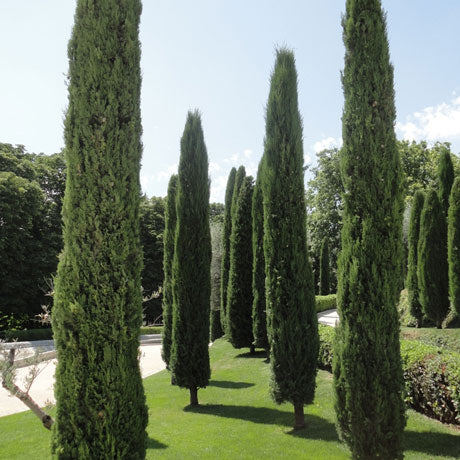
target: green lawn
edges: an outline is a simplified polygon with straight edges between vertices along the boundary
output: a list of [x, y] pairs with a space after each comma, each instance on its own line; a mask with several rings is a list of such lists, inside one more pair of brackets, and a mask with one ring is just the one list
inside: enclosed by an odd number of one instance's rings
[[417, 340], [432, 345], [438, 346], [447, 350], [460, 353], [460, 328], [445, 329], [425, 328], [401, 327], [401, 337], [408, 340]]
[[[149, 408], [150, 423], [148, 429], [147, 458], [198, 459], [257, 459], [261, 458], [320, 459], [350, 458], [348, 450], [338, 439], [334, 425], [334, 415], [332, 399], [331, 374], [320, 370], [317, 380], [318, 386], [314, 405], [306, 407], [307, 429], [297, 432], [292, 431], [293, 416], [291, 405], [276, 406], [270, 399], [268, 393], [269, 370], [262, 354], [251, 357], [243, 350], [235, 350], [221, 339], [211, 347], [212, 379], [208, 388], [199, 391], [201, 406], [197, 409], [188, 408], [188, 391], [170, 386], [170, 375], [164, 371], [144, 380]], [[405, 437], [405, 459], [460, 458], [460, 431], [456, 428], [449, 427], [409, 410], [409, 417]], [[49, 434], [29, 411], [21, 414], [0, 418], [0, 459], [49, 459]]]

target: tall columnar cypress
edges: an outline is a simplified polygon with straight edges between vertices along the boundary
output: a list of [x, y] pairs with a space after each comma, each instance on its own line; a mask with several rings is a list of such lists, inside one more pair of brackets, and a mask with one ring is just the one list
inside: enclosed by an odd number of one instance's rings
[[420, 303], [418, 279], [417, 271], [418, 255], [417, 249], [418, 245], [420, 230], [420, 220], [424, 202], [424, 193], [420, 190], [415, 193], [412, 203], [408, 241], [408, 269], [406, 285], [407, 285], [409, 306], [411, 315], [416, 319], [417, 327], [421, 327], [423, 315], [422, 307]]
[[69, 50], [69, 100], [65, 126], [67, 178], [63, 210], [63, 229], [64, 248], [60, 258], [55, 286], [53, 326], [58, 359], [55, 388], [57, 407], [56, 423], [53, 428], [52, 451], [55, 458], [114, 458], [141, 459], [145, 457], [146, 426], [148, 417], [138, 359], [139, 336], [142, 319], [141, 275], [142, 257], [139, 235], [139, 223], [141, 136], [140, 93], [141, 87], [139, 29], [141, 2], [137, 0], [124, 1], [108, 0], [93, 2], [78, 0]]
[[253, 188], [253, 180], [252, 176], [246, 176], [243, 181], [238, 193], [233, 214], [232, 225], [232, 231], [230, 241], [230, 264], [227, 305], [227, 327], [229, 340], [235, 348], [249, 347], [253, 352], [252, 315], [252, 305], [253, 301], [252, 286], [252, 219], [251, 215]]
[[172, 266], [174, 255], [175, 233], [177, 216], [176, 215], [176, 202], [178, 175], [172, 175], [169, 182], [166, 201], [165, 216], [165, 227], [163, 239], [164, 248], [163, 265], [164, 274], [163, 289], [163, 320], [162, 357], [168, 369], [169, 367], [172, 337], [173, 300], [172, 275]]
[[340, 157], [344, 196], [342, 247], [339, 264], [338, 303], [340, 322], [338, 329], [333, 367], [336, 411], [339, 435], [350, 447], [353, 458], [402, 458], [401, 440], [405, 422], [403, 394], [403, 378], [400, 355], [399, 320], [396, 305], [398, 294], [398, 281], [401, 275], [402, 240], [401, 235], [403, 202], [401, 180], [402, 174], [394, 130], [395, 113], [393, 79], [393, 68], [390, 63], [385, 17], [379, 0], [347, 0], [343, 24], [343, 35], [345, 47], [345, 65], [342, 80], [345, 99], [343, 117], [343, 146]]
[[198, 405], [198, 389], [207, 386], [210, 376], [209, 349], [208, 351], [209, 335], [210, 301], [211, 286], [210, 282], [211, 242], [209, 222], [209, 200], [208, 159], [201, 122], [200, 114], [196, 111], [188, 113], [183, 135], [181, 139], [181, 150], [178, 174], [178, 186], [176, 204], [177, 217], [173, 266], [173, 326], [170, 364], [175, 382], [179, 386], [190, 390], [190, 405]]
[[253, 193], [252, 208], [252, 250], [253, 256], [252, 279], [253, 302], [252, 311], [252, 323], [254, 342], [255, 346], [268, 350], [269, 348], [267, 333], [266, 306], [265, 285], [265, 262], [263, 246], [263, 238], [264, 232], [263, 227], [264, 223], [263, 206], [263, 194], [261, 182], [262, 178], [263, 158], [259, 165], [256, 182]]
[[232, 222], [231, 211], [231, 207], [235, 182], [236, 168], [232, 168], [228, 177], [225, 196], [224, 221], [223, 237], [222, 244], [222, 258], [221, 281], [221, 291], [220, 314], [221, 325], [223, 330], [225, 330], [226, 309], [227, 293], [228, 282], [230, 263], [230, 239]]
[[418, 255], [417, 269], [420, 301], [424, 314], [431, 320], [435, 322], [437, 327], [441, 328], [442, 322], [447, 314], [449, 306], [448, 266], [446, 254], [447, 242], [447, 225], [443, 207], [435, 191], [430, 189], [426, 196], [420, 219], [420, 231], [417, 251]]
[[320, 263], [320, 295], [328, 295], [330, 292], [330, 274], [329, 251], [329, 247], [327, 239], [324, 240], [321, 246]]
[[457, 177], [454, 182], [451, 191], [449, 203], [448, 222], [448, 257], [449, 279], [450, 300], [453, 308], [457, 315], [460, 316], [460, 177]]
[[293, 51], [279, 48], [276, 53], [276, 61], [272, 76], [266, 114], [266, 131], [264, 143], [264, 159], [262, 180], [264, 211], [264, 251], [266, 271], [266, 299], [269, 330], [271, 379], [271, 393], [276, 403], [291, 402], [294, 406], [296, 428], [304, 427], [304, 405], [313, 402], [315, 389], [316, 367], [319, 344], [312, 270], [308, 258], [306, 235], [306, 211], [304, 193], [302, 123], [298, 107], [297, 76]]
[[451, 156], [449, 151], [447, 149], [442, 151], [441, 150], [438, 166], [438, 196], [444, 211], [445, 215], [447, 216], [449, 205], [449, 200], [451, 188], [455, 178], [453, 165]]

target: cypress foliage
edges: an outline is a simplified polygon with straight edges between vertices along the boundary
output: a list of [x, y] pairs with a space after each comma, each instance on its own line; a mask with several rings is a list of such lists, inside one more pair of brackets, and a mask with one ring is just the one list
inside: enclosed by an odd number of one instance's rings
[[449, 278], [450, 300], [454, 311], [456, 312], [457, 316], [460, 316], [460, 177], [457, 177], [455, 180], [451, 189], [451, 193], [449, 202], [448, 223], [448, 258]]
[[228, 282], [230, 263], [230, 239], [232, 222], [231, 213], [231, 207], [235, 182], [236, 168], [232, 168], [229, 174], [226, 188], [225, 199], [224, 220], [224, 224], [222, 246], [222, 258], [221, 281], [221, 288], [220, 317], [222, 329], [225, 330], [226, 309], [227, 293]]
[[435, 191], [431, 189], [426, 196], [420, 219], [420, 231], [417, 251], [418, 255], [417, 271], [420, 294], [420, 302], [422, 306], [424, 314], [431, 320], [435, 322], [437, 327], [441, 328], [442, 322], [447, 314], [449, 307], [448, 266], [446, 254], [447, 242], [447, 225], [443, 207]]
[[227, 323], [229, 340], [235, 348], [249, 347], [253, 353], [252, 314], [252, 305], [253, 301], [252, 286], [252, 220], [251, 213], [253, 189], [253, 180], [252, 176], [246, 176], [243, 181], [238, 193], [232, 218], [232, 231], [230, 241], [230, 264], [227, 305]]
[[54, 457], [62, 459], [76, 458], [95, 459], [110, 458], [145, 459], [147, 412], [138, 359], [139, 334], [142, 320], [141, 285], [142, 253], [139, 236], [139, 222], [141, 138], [140, 94], [141, 87], [139, 29], [141, 2], [137, 0], [126, 1], [106, 0], [90, 3], [78, 0], [74, 26], [68, 49], [69, 61], [69, 101], [65, 125], [67, 179], [63, 210], [63, 231], [64, 249], [60, 259], [55, 286], [53, 327], [58, 359], [55, 388], [57, 404], [56, 422], [53, 427], [52, 450]]
[[422, 307], [420, 303], [419, 294], [419, 290], [417, 270], [418, 256], [417, 249], [420, 231], [420, 220], [424, 202], [424, 193], [419, 190], [415, 194], [412, 203], [408, 240], [408, 269], [406, 285], [407, 285], [409, 306], [411, 315], [416, 319], [417, 327], [421, 327], [423, 315]]
[[324, 239], [321, 247], [320, 268], [320, 295], [328, 295], [330, 292], [330, 273], [329, 252], [329, 248], [327, 239]]
[[393, 68], [390, 63], [385, 18], [379, 0], [347, 0], [343, 24], [343, 35], [345, 47], [345, 65], [342, 80], [345, 99], [343, 118], [343, 146], [340, 157], [344, 194], [344, 206], [342, 236], [342, 248], [339, 263], [338, 306], [340, 322], [337, 332], [333, 367], [336, 411], [339, 435], [350, 447], [353, 458], [402, 458], [401, 440], [405, 422], [402, 373], [399, 338], [399, 321], [396, 305], [402, 265], [402, 173], [394, 130], [395, 113], [393, 81]]
[[449, 199], [452, 185], [454, 181], [454, 170], [451, 156], [449, 151], [447, 149], [442, 151], [441, 150], [438, 166], [438, 196], [444, 211], [445, 215], [447, 216], [449, 205]]
[[211, 315], [210, 322], [211, 320], [210, 333], [210, 337], [211, 341], [215, 341], [216, 340], [224, 335], [221, 325], [221, 310], [212, 310], [211, 308]]
[[176, 206], [177, 217], [173, 266], [173, 326], [170, 364], [175, 382], [179, 386], [190, 390], [190, 402], [192, 406], [198, 404], [198, 388], [206, 387], [210, 377], [210, 369], [208, 345], [209, 340], [210, 300], [211, 286], [210, 281], [211, 243], [209, 221], [209, 198], [208, 159], [201, 122], [200, 113], [196, 112], [189, 112], [181, 142], [181, 152], [179, 164]]
[[176, 202], [178, 175], [172, 175], [169, 182], [166, 201], [165, 216], [165, 227], [163, 239], [164, 248], [163, 265], [164, 274], [163, 291], [163, 319], [162, 358], [169, 370], [169, 366], [172, 338], [173, 298], [172, 277], [172, 266], [174, 254], [174, 250], [176, 223], [177, 218], [176, 213]]
[[252, 279], [253, 302], [252, 311], [252, 323], [254, 342], [255, 346], [268, 350], [269, 348], [267, 333], [266, 306], [265, 287], [265, 262], [263, 246], [264, 225], [263, 204], [263, 194], [261, 182], [262, 178], [263, 158], [259, 165], [256, 182], [253, 193], [252, 208], [252, 248], [253, 256]]
[[279, 48], [276, 53], [276, 61], [272, 76], [266, 114], [266, 131], [264, 145], [264, 160], [262, 181], [264, 210], [264, 251], [266, 271], [266, 293], [268, 334], [270, 344], [271, 394], [277, 404], [287, 400], [294, 405], [295, 428], [304, 427], [304, 405], [312, 402], [314, 397], [319, 343], [312, 270], [309, 263], [306, 236], [306, 211], [304, 189], [302, 125], [298, 108], [297, 75], [293, 51]]

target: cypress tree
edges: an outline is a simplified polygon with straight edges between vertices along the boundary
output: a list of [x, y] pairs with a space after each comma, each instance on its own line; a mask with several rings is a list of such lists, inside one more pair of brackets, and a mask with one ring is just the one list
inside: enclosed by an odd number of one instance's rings
[[401, 438], [405, 424], [405, 410], [403, 398], [403, 378], [400, 355], [399, 320], [396, 305], [402, 265], [402, 173], [394, 130], [395, 113], [393, 79], [393, 68], [390, 63], [385, 17], [379, 0], [347, 0], [343, 24], [343, 35], [345, 47], [345, 65], [342, 80], [345, 99], [343, 117], [343, 145], [340, 155], [342, 178], [344, 189], [344, 204], [341, 253], [339, 263], [338, 306], [340, 321], [336, 334], [333, 368], [337, 423], [340, 436], [350, 447], [353, 458], [402, 458]]
[[211, 286], [210, 281], [211, 243], [209, 221], [209, 198], [208, 159], [201, 122], [200, 113], [196, 112], [189, 112], [181, 142], [181, 151], [179, 164], [176, 206], [177, 217], [173, 264], [173, 326], [170, 364], [175, 382], [179, 386], [190, 390], [190, 405], [198, 405], [198, 389], [207, 386], [210, 376], [209, 349], [208, 351], [209, 336], [210, 300]]
[[417, 249], [420, 231], [420, 220], [424, 202], [424, 193], [419, 190], [415, 194], [412, 203], [410, 218], [408, 241], [408, 270], [406, 283], [408, 291], [408, 301], [411, 315], [415, 318], [417, 327], [421, 327], [423, 315], [422, 307], [420, 303], [419, 294], [419, 289], [417, 271], [417, 264], [418, 256]]
[[172, 266], [174, 254], [175, 233], [176, 225], [176, 205], [177, 187], [178, 175], [172, 175], [169, 182], [168, 187], [165, 212], [165, 227], [163, 239], [164, 248], [163, 265], [164, 274], [163, 289], [163, 319], [162, 356], [167, 368], [169, 369], [172, 335], [173, 301], [172, 276]]
[[424, 314], [440, 328], [443, 320], [447, 314], [449, 307], [448, 266], [446, 254], [447, 242], [447, 226], [443, 208], [438, 196], [434, 190], [429, 190], [426, 196], [420, 219], [420, 231], [417, 251], [418, 257], [417, 270], [420, 300]]
[[52, 451], [55, 458], [110, 458], [145, 459], [146, 426], [148, 417], [138, 359], [139, 336], [142, 319], [141, 273], [142, 265], [142, 252], [139, 235], [139, 207], [140, 195], [139, 172], [142, 147], [141, 140], [140, 93], [141, 87], [139, 29], [141, 2], [137, 0], [124, 1], [110, 0], [90, 2], [79, 0], [76, 8], [75, 21], [68, 49], [69, 61], [69, 101], [65, 125], [67, 179], [63, 210], [63, 232], [64, 248], [60, 258], [55, 286], [53, 327], [58, 359], [56, 371], [55, 395], [57, 400], [56, 421], [53, 427]]
[[266, 271], [266, 292], [268, 333], [270, 345], [271, 393], [276, 403], [291, 402], [294, 406], [296, 428], [304, 427], [304, 405], [313, 402], [315, 389], [316, 367], [319, 344], [313, 278], [308, 256], [306, 234], [306, 211], [304, 190], [302, 123], [298, 108], [297, 75], [293, 51], [279, 48], [276, 53], [276, 61], [272, 76], [266, 114], [266, 131], [264, 143], [264, 160], [262, 181], [264, 210], [264, 251]]
[[329, 248], [327, 239], [324, 239], [321, 247], [320, 262], [320, 295], [328, 295], [330, 292], [330, 275], [329, 252]]
[[263, 194], [261, 182], [262, 177], [263, 160], [261, 160], [258, 170], [256, 182], [253, 193], [252, 208], [252, 248], [253, 256], [252, 279], [253, 302], [252, 311], [252, 323], [254, 342], [254, 346], [269, 350], [267, 332], [266, 307], [265, 286], [265, 262], [263, 246], [263, 238], [264, 232], [263, 227], [264, 223], [263, 208]]
[[455, 180], [451, 189], [451, 193], [449, 202], [448, 223], [448, 257], [449, 279], [450, 299], [453, 309], [459, 317], [460, 315], [460, 177], [457, 177]]
[[221, 281], [221, 288], [220, 317], [222, 329], [225, 330], [226, 309], [227, 293], [228, 280], [230, 264], [230, 239], [232, 222], [231, 213], [231, 207], [235, 182], [236, 168], [232, 168], [229, 174], [226, 188], [225, 199], [224, 220], [224, 224], [222, 246], [222, 258]]
[[441, 151], [439, 160], [438, 165], [438, 196], [444, 211], [445, 215], [447, 216], [449, 205], [449, 200], [451, 188], [455, 178], [453, 165], [451, 156], [449, 151], [447, 149], [442, 151]]
[[232, 218], [232, 231], [230, 241], [230, 264], [227, 305], [227, 323], [229, 340], [235, 348], [249, 347], [254, 352], [252, 328], [252, 305], [253, 301], [252, 288], [252, 221], [251, 214], [253, 187], [253, 180], [252, 176], [246, 176], [243, 181], [238, 193]]

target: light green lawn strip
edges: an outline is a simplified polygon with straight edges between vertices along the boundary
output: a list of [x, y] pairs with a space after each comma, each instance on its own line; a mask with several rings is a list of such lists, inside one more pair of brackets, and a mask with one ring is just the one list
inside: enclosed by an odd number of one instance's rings
[[460, 353], [460, 328], [445, 329], [425, 328], [401, 327], [401, 335], [404, 339], [411, 340], [416, 340], [431, 345], [438, 346], [446, 350], [452, 351]]
[[[317, 380], [318, 387], [314, 404], [306, 407], [307, 428], [297, 433], [292, 432], [293, 417], [292, 406], [288, 404], [277, 406], [270, 399], [268, 392], [269, 369], [261, 353], [249, 358], [245, 350], [235, 350], [221, 338], [210, 348], [213, 374], [210, 386], [199, 391], [200, 408], [193, 410], [188, 409], [189, 392], [170, 385], [170, 374], [163, 371], [144, 380], [149, 411], [147, 458], [188, 459], [253, 459], [257, 458], [324, 459], [350, 459], [349, 450], [339, 441], [335, 430], [331, 374], [320, 370]], [[405, 459], [460, 458], [460, 431], [456, 428], [449, 427], [409, 410], [409, 418], [405, 438]], [[49, 459], [49, 434], [30, 412], [0, 418], [0, 459]]]

